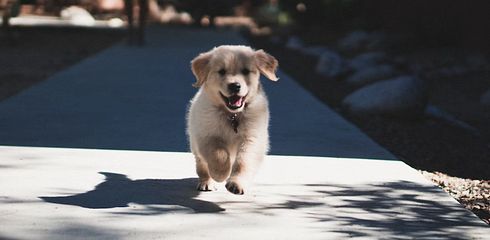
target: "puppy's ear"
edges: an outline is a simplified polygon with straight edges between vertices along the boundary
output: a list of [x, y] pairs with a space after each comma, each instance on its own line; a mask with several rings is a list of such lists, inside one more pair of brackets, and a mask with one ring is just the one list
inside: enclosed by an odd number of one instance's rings
[[207, 53], [202, 53], [196, 57], [191, 61], [191, 68], [193, 73], [196, 78], [197, 82], [192, 85], [197, 88], [201, 86], [206, 80], [206, 79], [208, 72], [208, 67], [211, 57], [211, 52], [205, 52]]
[[255, 53], [256, 64], [260, 72], [269, 79], [273, 81], [277, 81], [279, 79], [276, 75], [275, 73], [277, 69], [278, 65], [278, 61], [272, 56], [262, 50], [256, 50]]

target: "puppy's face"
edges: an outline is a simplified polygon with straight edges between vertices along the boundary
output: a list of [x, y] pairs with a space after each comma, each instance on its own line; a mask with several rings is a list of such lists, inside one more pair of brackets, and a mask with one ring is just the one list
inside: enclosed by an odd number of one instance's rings
[[271, 80], [277, 81], [278, 79], [275, 74], [278, 64], [275, 58], [261, 50], [255, 51], [248, 47], [244, 46], [220, 46], [198, 56], [191, 62], [192, 66], [192, 70], [197, 80], [195, 87], [203, 87], [210, 99], [217, 105], [222, 106], [230, 112], [234, 113], [242, 111], [248, 102], [250, 102], [259, 90], [259, 79], [261, 73]]

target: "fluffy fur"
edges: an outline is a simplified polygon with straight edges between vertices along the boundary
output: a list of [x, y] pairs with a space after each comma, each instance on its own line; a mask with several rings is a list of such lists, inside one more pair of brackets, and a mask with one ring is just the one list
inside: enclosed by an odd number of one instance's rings
[[[191, 150], [195, 157], [196, 163], [196, 170], [199, 177], [198, 190], [205, 191], [214, 190], [214, 181], [219, 182], [226, 181], [226, 189], [235, 194], [243, 194], [247, 186], [267, 152], [269, 147], [268, 125], [269, 119], [268, 101], [259, 80], [261, 74], [274, 81], [278, 80], [275, 74], [278, 64], [275, 58], [261, 50], [256, 51], [247, 46], [220, 46], [199, 55], [191, 61], [192, 70], [197, 80], [194, 86], [200, 88], [191, 101], [187, 116], [187, 132]], [[237, 121], [231, 121], [234, 117]]]

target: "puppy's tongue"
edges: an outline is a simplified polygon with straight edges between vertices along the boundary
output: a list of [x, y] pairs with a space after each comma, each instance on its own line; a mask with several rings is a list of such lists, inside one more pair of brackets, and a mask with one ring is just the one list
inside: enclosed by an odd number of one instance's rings
[[232, 96], [228, 98], [229, 102], [229, 105], [236, 107], [241, 107], [242, 105], [243, 97], [237, 96]]

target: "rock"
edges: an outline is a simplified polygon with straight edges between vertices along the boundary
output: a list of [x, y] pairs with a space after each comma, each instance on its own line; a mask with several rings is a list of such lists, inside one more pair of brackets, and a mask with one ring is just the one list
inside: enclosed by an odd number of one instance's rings
[[415, 118], [423, 116], [425, 108], [427, 104], [427, 92], [424, 83], [419, 79], [413, 76], [401, 76], [399, 77], [375, 83], [360, 89], [352, 93], [345, 98], [342, 103], [342, 107], [349, 113], [355, 115], [368, 115], [373, 114]]
[[358, 71], [365, 68], [374, 66], [387, 59], [387, 57], [386, 53], [382, 52], [367, 52], [358, 55], [350, 60], [348, 65], [349, 65], [350, 70]]
[[299, 38], [295, 36], [291, 36], [287, 41], [285, 47], [286, 45], [286, 48], [294, 50], [299, 50], [303, 49], [304, 45], [303, 41]]
[[108, 20], [108, 26], [114, 28], [118, 28], [124, 26], [124, 21], [122, 19], [118, 18], [110, 18], [112, 19]]
[[318, 60], [315, 70], [317, 73], [323, 76], [330, 77], [336, 77], [345, 72], [346, 68], [346, 65], [342, 57], [337, 53], [333, 51], [328, 50], [321, 54]]
[[485, 93], [481, 95], [480, 99], [480, 103], [485, 106], [490, 107], [490, 89], [485, 92]]
[[353, 31], [346, 36], [340, 39], [338, 43], [338, 47], [343, 50], [351, 52], [360, 50], [368, 41], [369, 37], [368, 33], [364, 31]]
[[386, 36], [384, 33], [376, 32], [368, 33], [364, 31], [353, 31], [346, 36], [340, 39], [338, 43], [338, 47], [343, 51], [348, 52], [358, 52], [364, 50], [371, 50], [369, 51], [375, 50], [382, 49], [386, 42]]
[[68, 20], [71, 24], [81, 26], [92, 26], [95, 24], [95, 20], [91, 14], [86, 10], [83, 8], [76, 6], [72, 6], [67, 8], [66, 8], [61, 11], [60, 15], [62, 20]]
[[444, 78], [451, 77], [455, 77], [467, 74], [470, 70], [465, 66], [461, 65], [453, 65], [455, 66], [445, 67], [441, 68], [434, 72], [431, 73], [435, 75], [435, 77], [446, 77]]
[[471, 54], [466, 57], [465, 62], [469, 68], [475, 69], [479, 69], [488, 70], [489, 68], [489, 62], [486, 57], [482, 54]]
[[461, 120], [457, 119], [456, 117], [440, 108], [436, 106], [430, 104], [426, 107], [425, 111], [425, 115], [429, 117], [438, 119], [443, 121], [450, 125], [463, 129], [475, 136], [480, 136], [480, 134], [478, 130], [470, 125]]
[[328, 51], [330, 51], [330, 49], [326, 47], [322, 46], [311, 46], [309, 47], [304, 47], [301, 51], [304, 55], [315, 56], [315, 57], [319, 57], [324, 53]]
[[365, 68], [358, 71], [349, 76], [346, 80], [347, 83], [353, 86], [362, 86], [381, 80], [385, 80], [396, 76], [399, 73], [392, 66], [387, 64], [377, 65], [369, 67], [365, 67]]
[[270, 36], [269, 41], [274, 44], [282, 44], [282, 40], [281, 37], [273, 35], [274, 36]]
[[366, 44], [365, 48], [370, 51], [377, 50], [385, 48], [385, 45], [387, 45], [387, 39], [386, 34], [379, 32], [374, 32], [369, 34], [369, 38]]

